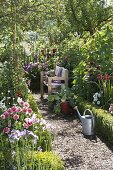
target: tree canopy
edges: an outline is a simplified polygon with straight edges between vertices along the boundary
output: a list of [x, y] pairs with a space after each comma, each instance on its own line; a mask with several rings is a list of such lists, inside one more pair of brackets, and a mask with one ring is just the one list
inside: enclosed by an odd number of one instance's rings
[[96, 28], [100, 27], [102, 23], [107, 21], [113, 18], [113, 13], [112, 6], [107, 5], [106, 1], [104, 0], [71, 0], [67, 0], [66, 5], [66, 15], [73, 29], [73, 31], [77, 31], [80, 35], [81, 33], [82, 35], [83, 31], [89, 31], [92, 35], [96, 30]]

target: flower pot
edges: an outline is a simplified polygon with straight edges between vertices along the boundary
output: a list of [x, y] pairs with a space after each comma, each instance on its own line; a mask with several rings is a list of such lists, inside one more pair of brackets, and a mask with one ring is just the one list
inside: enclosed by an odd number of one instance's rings
[[66, 102], [62, 102], [61, 105], [61, 112], [65, 114], [69, 114], [70, 112], [70, 103], [69, 105], [68, 101], [64, 101]]

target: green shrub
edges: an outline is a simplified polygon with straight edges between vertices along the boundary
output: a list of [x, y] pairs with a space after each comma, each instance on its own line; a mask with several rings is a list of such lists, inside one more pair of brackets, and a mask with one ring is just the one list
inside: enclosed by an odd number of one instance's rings
[[[61, 160], [59, 156], [52, 152], [35, 152], [34, 155], [34, 169], [37, 170], [64, 170], [63, 162]], [[31, 167], [33, 166], [30, 164], [31, 160], [31, 156], [33, 155], [29, 155], [28, 160], [28, 166]]]
[[96, 107], [90, 103], [88, 103], [84, 101], [81, 101], [80, 99], [79, 103], [79, 107], [81, 112], [83, 112], [83, 110], [88, 109], [89, 109], [93, 112], [95, 120], [95, 130], [96, 134], [97, 134], [107, 141], [105, 142], [107, 142], [111, 144], [113, 144], [113, 116], [108, 113], [108, 112], [104, 110], [99, 108], [100, 107]]
[[[107, 24], [101, 28], [101, 30], [96, 32], [93, 36], [86, 39], [87, 40], [86, 43], [83, 44], [81, 48], [81, 55], [82, 57], [77, 64], [73, 68], [73, 83], [75, 87], [76, 94], [81, 97], [90, 102], [93, 100], [93, 95], [97, 92], [103, 91], [103, 95], [105, 92], [105, 91], [102, 85], [101, 87], [101, 91], [100, 88], [99, 83], [97, 78], [100, 73], [103, 75], [107, 74], [106, 73], [112, 77], [113, 63], [113, 49], [112, 45], [113, 39], [113, 28], [112, 24], [108, 24], [110, 23]], [[106, 86], [107, 101], [107, 103], [109, 99], [111, 101], [112, 96], [109, 96], [109, 93]], [[103, 107], [105, 104], [108, 108], [108, 106], [106, 103], [106, 99], [105, 102], [103, 97]], [[85, 38], [84, 36], [84, 40], [85, 42]], [[105, 84], [104, 86], [107, 84], [103, 83]]]

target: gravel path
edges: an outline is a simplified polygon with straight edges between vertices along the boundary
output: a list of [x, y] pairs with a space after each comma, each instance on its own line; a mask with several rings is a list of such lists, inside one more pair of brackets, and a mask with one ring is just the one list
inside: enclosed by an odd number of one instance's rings
[[46, 102], [44, 105], [44, 99], [43, 102], [42, 102], [37, 94], [33, 94], [38, 104], [39, 108], [39, 110], [42, 114], [44, 118], [47, 122], [51, 124], [51, 133], [54, 134], [53, 146], [53, 150], [60, 155], [65, 165], [66, 169], [67, 170], [113, 170], [113, 154], [112, 150], [105, 145], [107, 144], [103, 143], [97, 136], [95, 139], [89, 139], [84, 137], [82, 133], [82, 129], [81, 122], [77, 119], [76, 118], [71, 116], [67, 118], [65, 117], [60, 117], [56, 116], [53, 114], [48, 113], [48, 108]]

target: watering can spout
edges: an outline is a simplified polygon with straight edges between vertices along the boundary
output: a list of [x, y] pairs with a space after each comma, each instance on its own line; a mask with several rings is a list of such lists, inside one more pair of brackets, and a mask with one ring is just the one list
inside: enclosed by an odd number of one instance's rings
[[77, 112], [80, 119], [82, 122], [82, 117], [79, 111], [77, 106], [74, 107], [74, 108]]

